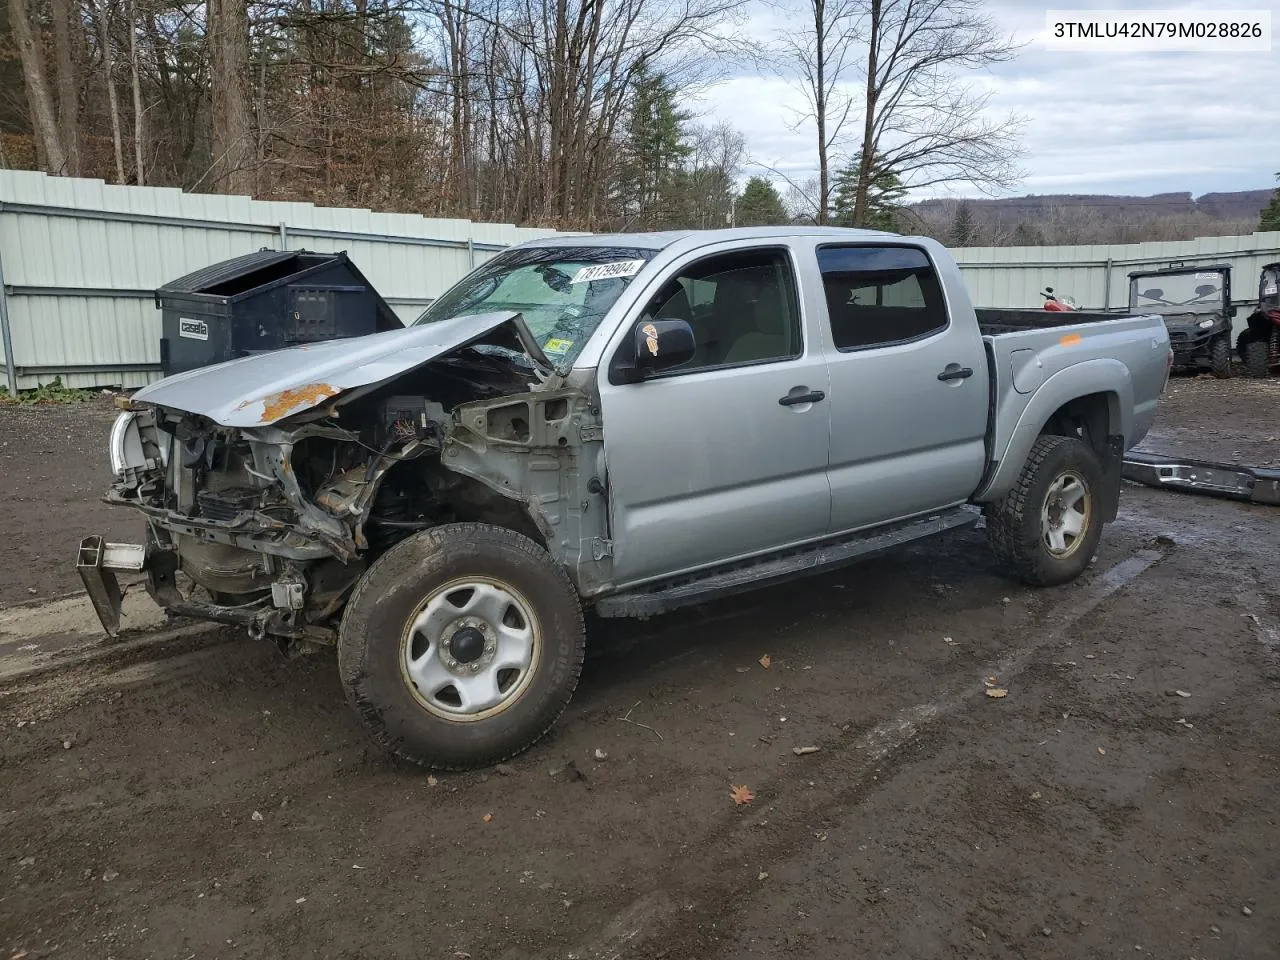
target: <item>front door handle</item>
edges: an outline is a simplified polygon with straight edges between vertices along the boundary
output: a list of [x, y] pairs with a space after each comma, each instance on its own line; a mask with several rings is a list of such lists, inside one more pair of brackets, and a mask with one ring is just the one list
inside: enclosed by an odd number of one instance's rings
[[968, 367], [961, 367], [956, 364], [949, 364], [944, 370], [937, 375], [937, 379], [944, 382], [965, 379], [971, 377], [974, 371]]
[[801, 404], [819, 402], [826, 398], [824, 391], [811, 391], [802, 393], [791, 393], [778, 399], [779, 404], [785, 406], [791, 406]]

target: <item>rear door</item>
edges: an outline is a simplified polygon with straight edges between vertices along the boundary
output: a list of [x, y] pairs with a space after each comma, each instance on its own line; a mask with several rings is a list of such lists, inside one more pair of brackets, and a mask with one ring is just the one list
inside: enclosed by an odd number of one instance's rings
[[614, 576], [619, 583], [637, 582], [748, 556], [824, 535], [829, 522], [827, 364], [822, 347], [804, 334], [792, 249], [786, 246], [729, 249], [672, 265], [622, 329], [626, 336], [648, 319], [684, 319], [694, 328], [696, 351], [692, 362], [638, 383], [610, 382], [608, 357], [600, 367], [600, 387], [611, 516]]
[[984, 467], [988, 388], [985, 352], [976, 326], [958, 326], [950, 316], [938, 275], [923, 248], [901, 245], [833, 245], [818, 245], [815, 254], [822, 281], [830, 343], [832, 532], [841, 532], [965, 502], [977, 486]]

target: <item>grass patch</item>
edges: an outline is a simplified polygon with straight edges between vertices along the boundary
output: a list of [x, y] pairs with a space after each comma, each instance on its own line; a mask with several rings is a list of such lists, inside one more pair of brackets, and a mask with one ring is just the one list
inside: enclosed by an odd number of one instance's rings
[[15, 395], [9, 393], [7, 387], [0, 386], [0, 406], [41, 406], [60, 405], [89, 402], [97, 391], [90, 389], [78, 389], [65, 387], [59, 376], [47, 383], [30, 390], [20, 391]]

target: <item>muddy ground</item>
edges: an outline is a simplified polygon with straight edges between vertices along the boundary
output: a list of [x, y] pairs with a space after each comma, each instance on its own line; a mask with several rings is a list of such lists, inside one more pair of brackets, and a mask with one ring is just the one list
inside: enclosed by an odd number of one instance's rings
[[[1009, 582], [993, 565], [977, 530], [955, 534], [870, 564], [642, 623], [596, 623], [579, 693], [552, 735], [501, 771], [428, 778], [373, 749], [343, 699], [331, 655], [289, 660], [227, 629], [150, 644], [144, 637], [0, 685], [0, 957], [218, 958], [294, 956], [420, 958], [1071, 957], [1276, 958], [1280, 935], [1280, 668], [1280, 512], [1130, 486], [1090, 573], [1067, 587], [1033, 592]], [[1206, 413], [1209, 381], [1179, 380], [1165, 412]], [[57, 511], [44, 539], [81, 535]], [[728, 793], [745, 784], [756, 799], [737, 806]], [[20, 638], [36, 658], [44, 637]], [[984, 695], [992, 676], [1008, 697]]]

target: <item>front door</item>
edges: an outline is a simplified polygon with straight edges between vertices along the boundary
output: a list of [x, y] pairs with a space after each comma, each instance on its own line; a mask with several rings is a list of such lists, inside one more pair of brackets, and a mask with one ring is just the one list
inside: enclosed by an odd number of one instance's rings
[[977, 486], [984, 468], [988, 388], [986, 353], [975, 325], [961, 326], [951, 320], [937, 275], [925, 252], [918, 247], [821, 245], [816, 252], [834, 349], [829, 358], [831, 377], [831, 444], [832, 532], [844, 532], [965, 502]]
[[821, 351], [803, 333], [791, 250], [778, 248], [731, 251], [677, 266], [627, 327], [649, 319], [684, 319], [694, 329], [696, 348], [693, 361], [638, 383], [610, 383], [607, 360], [601, 364], [600, 384], [616, 581], [634, 583], [732, 560], [822, 536], [829, 522], [827, 365]]

